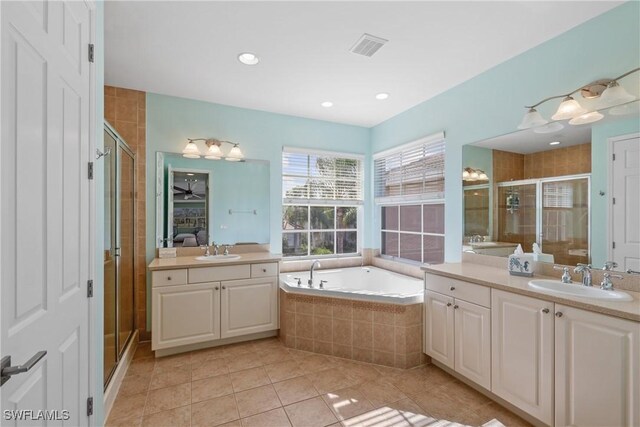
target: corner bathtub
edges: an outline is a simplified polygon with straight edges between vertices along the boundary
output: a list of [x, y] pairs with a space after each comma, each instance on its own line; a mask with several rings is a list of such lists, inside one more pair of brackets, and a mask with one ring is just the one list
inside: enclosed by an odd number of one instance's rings
[[[404, 305], [423, 303], [423, 280], [373, 267], [352, 267], [346, 268], [314, 271], [314, 288], [309, 288], [307, 284], [310, 276], [309, 271], [280, 273], [280, 288], [286, 292], [291, 293], [365, 301]], [[325, 281], [323, 290], [318, 288], [321, 279]], [[302, 283], [298, 287], [298, 277]]]

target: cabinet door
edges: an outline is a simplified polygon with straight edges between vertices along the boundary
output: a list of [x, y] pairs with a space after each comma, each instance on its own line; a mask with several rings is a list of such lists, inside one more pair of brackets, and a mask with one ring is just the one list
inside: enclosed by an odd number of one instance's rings
[[492, 289], [491, 324], [492, 357], [491, 374], [491, 388], [492, 392], [550, 426], [553, 421], [553, 399], [554, 317], [553, 312], [554, 304], [533, 298]]
[[489, 390], [491, 382], [491, 350], [490, 317], [491, 311], [487, 308], [456, 299], [454, 303], [455, 323], [454, 333], [455, 337], [455, 371]]
[[640, 323], [611, 317], [574, 308], [556, 305], [556, 313], [563, 313], [555, 321], [555, 357], [556, 425], [561, 426], [595, 425], [602, 426], [640, 426]]
[[453, 369], [454, 367], [454, 311], [453, 306], [454, 298], [431, 291], [425, 291], [425, 299], [424, 303], [425, 315], [425, 353], [434, 359]]
[[240, 280], [222, 282], [221, 321], [221, 337], [225, 338], [278, 329], [278, 286], [276, 277]]
[[154, 350], [220, 339], [220, 282], [215, 282], [193, 285], [169, 286], [153, 288], [152, 293], [153, 305], [152, 309], [153, 323], [152, 346]]

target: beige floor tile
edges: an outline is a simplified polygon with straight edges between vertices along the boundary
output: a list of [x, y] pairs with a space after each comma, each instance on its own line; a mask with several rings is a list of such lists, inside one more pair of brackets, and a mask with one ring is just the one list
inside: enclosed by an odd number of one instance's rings
[[374, 365], [364, 364], [365, 363], [355, 362], [349, 361], [349, 365], [341, 369], [348, 375], [353, 379], [355, 383], [361, 383], [365, 382], [372, 381], [379, 378], [380, 374], [374, 367]]
[[191, 423], [191, 409], [190, 405], [189, 405], [165, 411], [159, 412], [149, 415], [144, 416], [142, 423], [142, 427], [190, 427]]
[[153, 390], [148, 393], [147, 400], [144, 411], [145, 415], [163, 411], [187, 405], [191, 403], [191, 383], [187, 383], [174, 386]]
[[140, 427], [142, 420], [142, 416], [131, 416], [129, 417], [114, 419], [113, 420], [110, 416], [104, 426], [107, 427]]
[[223, 358], [225, 357], [224, 349], [221, 347], [216, 347], [195, 351], [191, 353], [191, 363], [193, 366], [206, 361], [213, 360]]
[[293, 426], [294, 427], [323, 427], [334, 423], [338, 420], [321, 397], [317, 397], [286, 406], [285, 408], [284, 408]]
[[270, 380], [264, 368], [258, 367], [259, 368], [254, 368], [231, 373], [230, 376], [234, 392], [238, 392], [265, 385], [270, 384]]
[[339, 420], [345, 420], [375, 409], [365, 396], [363, 392], [356, 388], [347, 388], [322, 395], [322, 397], [325, 402]]
[[446, 421], [441, 423], [437, 420], [423, 413], [419, 406], [409, 399], [406, 399], [378, 408], [341, 422], [344, 427], [370, 427], [383, 426], [387, 427], [391, 426], [396, 427], [455, 427]]
[[216, 359], [212, 360], [206, 361], [198, 365], [192, 365], [192, 381], [214, 376], [226, 374], [229, 372], [228, 369], [226, 359]]
[[224, 347], [224, 352], [226, 357], [235, 357], [241, 355], [247, 354], [254, 353], [254, 345], [250, 342], [234, 344], [232, 344]]
[[191, 353], [183, 353], [181, 354], [174, 355], [158, 358], [156, 360], [156, 367], [161, 369], [187, 365], [191, 364]]
[[235, 394], [241, 419], [282, 406], [278, 397], [272, 385], [266, 385], [261, 387], [251, 389], [241, 392]]
[[144, 358], [151, 357], [155, 354], [154, 353], [151, 349], [151, 342], [147, 341], [148, 342], [142, 342], [138, 343], [136, 350], [134, 354], [133, 359], [139, 359]]
[[206, 378], [192, 382], [192, 403], [196, 403], [202, 401], [209, 400], [213, 398], [219, 397], [233, 393], [233, 388], [229, 375], [225, 374]]
[[154, 369], [156, 361], [154, 357], [138, 359], [133, 359], [127, 370], [127, 375], [147, 375], [150, 377]]
[[343, 371], [338, 369], [331, 369], [323, 371], [317, 372], [307, 375], [308, 378], [319, 393], [322, 394], [348, 387], [354, 385], [354, 380], [347, 374]]
[[153, 390], [170, 386], [191, 382], [191, 365], [184, 365], [182, 366], [177, 366], [168, 368], [166, 367], [163, 368], [157, 367], [154, 371], [149, 387], [150, 390]]
[[[231, 421], [231, 422], [219, 425], [218, 427], [243, 427], [241, 421], [241, 420], [237, 419], [239, 420]], [[193, 425], [192, 423], [192, 427], [196, 427]]]
[[191, 421], [192, 427], [207, 427], [220, 425], [240, 419], [235, 398], [232, 394], [224, 396], [197, 403], [191, 405]]
[[283, 362], [266, 365], [264, 367], [270, 379], [274, 383], [303, 375], [303, 374], [298, 364], [295, 360], [287, 360]]
[[151, 378], [149, 375], [126, 375], [121, 384], [118, 392], [118, 396], [124, 396], [141, 393], [145, 393], [148, 391]]
[[384, 379], [379, 379], [379, 380], [362, 383], [358, 387], [364, 394], [366, 398], [370, 401], [374, 408], [377, 408], [406, 398], [406, 395], [392, 384]]
[[133, 395], [123, 396], [118, 395], [113, 405], [108, 418], [112, 421], [117, 419], [126, 418], [141, 418], [144, 410], [147, 397], [146, 392]]
[[255, 415], [241, 420], [244, 427], [292, 427], [283, 408], [278, 408]]
[[226, 358], [227, 364], [230, 373], [242, 370], [258, 367], [262, 366], [262, 363], [259, 359], [254, 353], [246, 353]]
[[264, 350], [259, 351], [258, 355], [260, 359], [263, 364], [269, 364], [276, 363], [292, 359], [293, 357], [285, 348], [279, 347], [275, 347], [273, 348], [268, 348]]
[[308, 399], [312, 397], [318, 396], [318, 392], [309, 380], [305, 377], [298, 377], [273, 384], [273, 385], [283, 405], [288, 405], [299, 401]]
[[482, 425], [494, 419], [495, 419], [504, 425], [510, 427], [530, 427], [531, 424], [505, 408], [494, 402], [489, 403], [489, 404], [482, 406], [474, 411], [475, 418], [474, 420], [477, 425]]
[[329, 358], [325, 356], [313, 354], [313, 355], [305, 357], [299, 360], [299, 366], [302, 372], [305, 374], [316, 372], [328, 369], [332, 367], [331, 363]]
[[450, 383], [424, 393], [412, 396], [416, 403], [428, 414], [439, 419], [444, 419], [456, 422], [465, 422], [469, 417], [464, 413], [472, 411], [489, 402], [489, 399], [467, 386], [461, 383]]

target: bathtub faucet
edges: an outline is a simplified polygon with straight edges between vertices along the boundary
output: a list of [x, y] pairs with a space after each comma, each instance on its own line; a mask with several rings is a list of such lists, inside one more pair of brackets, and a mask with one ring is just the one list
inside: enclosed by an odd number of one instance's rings
[[314, 270], [316, 267], [321, 267], [321, 265], [319, 261], [318, 260], [314, 260], [310, 268], [310, 278], [308, 281], [308, 285], [311, 289], [313, 286], [313, 276]]

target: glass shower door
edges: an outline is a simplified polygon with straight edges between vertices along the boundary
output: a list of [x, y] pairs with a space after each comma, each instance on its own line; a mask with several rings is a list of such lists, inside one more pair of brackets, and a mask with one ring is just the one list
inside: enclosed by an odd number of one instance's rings
[[118, 330], [119, 334], [118, 345], [118, 354], [121, 354], [134, 328], [134, 276], [135, 212], [135, 168], [133, 156], [125, 146], [118, 144], [118, 159], [119, 181], [118, 191], [119, 195], [118, 236], [119, 243], [118, 254]]
[[498, 241], [521, 244], [524, 252], [531, 252], [532, 244], [537, 241], [536, 201], [537, 189], [536, 183], [529, 184], [519, 184], [502, 186], [498, 188]]
[[[116, 160], [114, 155], [105, 155], [104, 160], [104, 245], [103, 249], [104, 259], [104, 340], [103, 351], [104, 365], [103, 377], [106, 385], [116, 365], [118, 352], [116, 335], [117, 323], [117, 285], [116, 230]], [[117, 141], [110, 133], [104, 130], [104, 152], [116, 153]]]
[[577, 178], [542, 182], [541, 201], [542, 208], [541, 219], [541, 248], [544, 253], [553, 254], [555, 263], [566, 265], [575, 265], [579, 263], [589, 263], [590, 256], [589, 235], [589, 177]]

